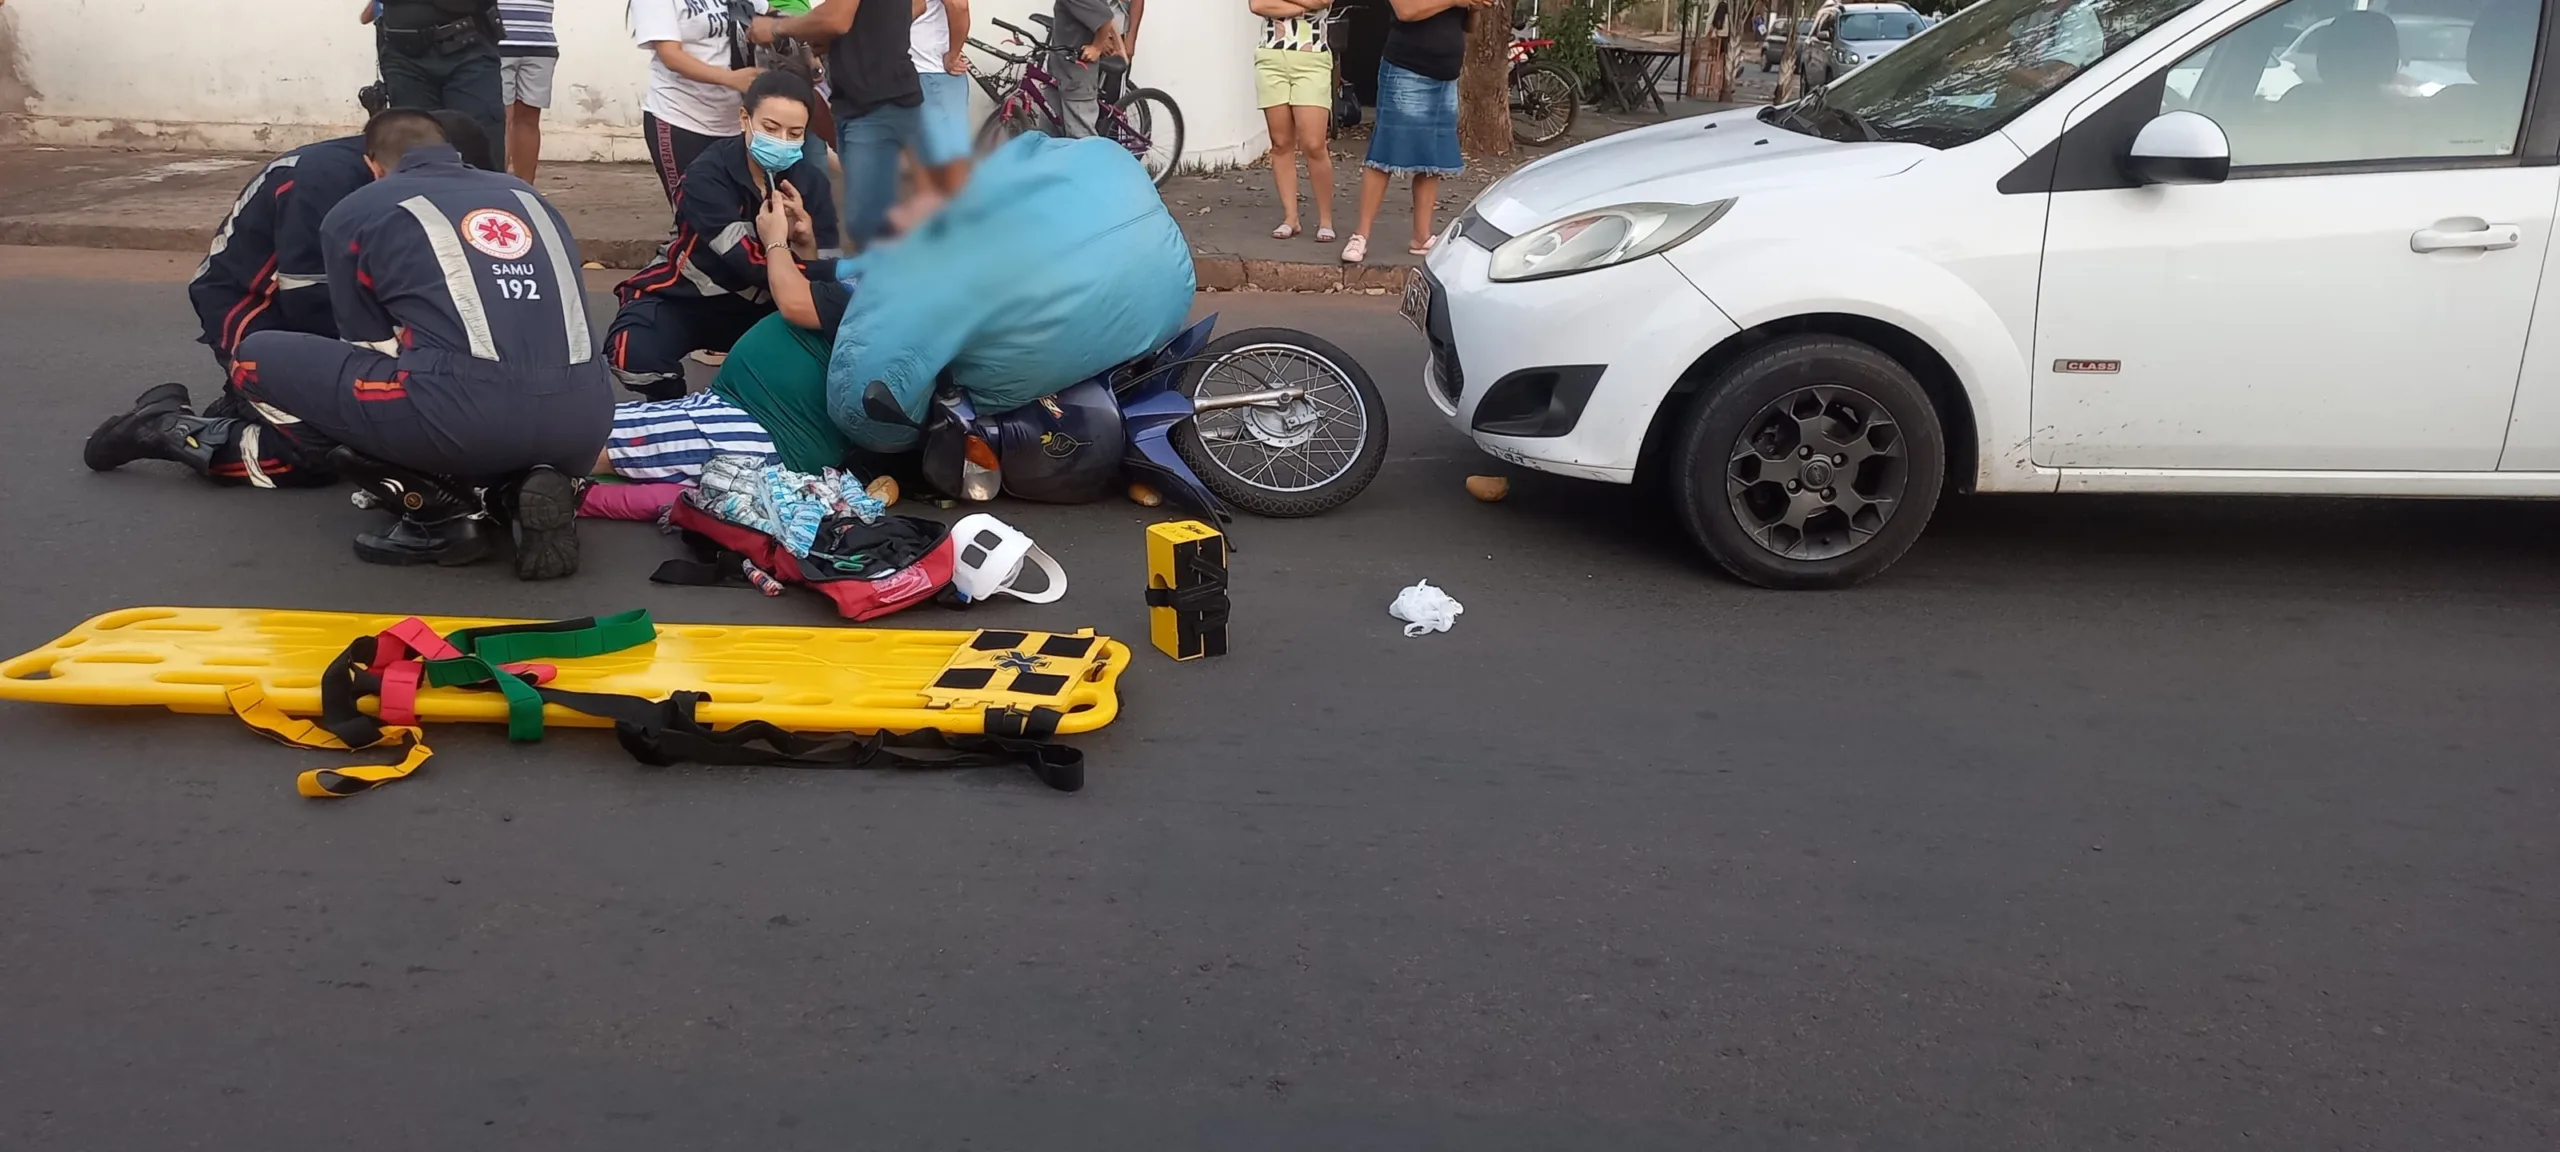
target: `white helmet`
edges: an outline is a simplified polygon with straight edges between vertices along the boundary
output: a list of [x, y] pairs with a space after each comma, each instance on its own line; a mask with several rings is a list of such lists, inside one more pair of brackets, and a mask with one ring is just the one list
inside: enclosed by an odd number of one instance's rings
[[[1025, 535], [991, 515], [980, 513], [965, 517], [951, 528], [956, 554], [952, 584], [962, 597], [974, 603], [1002, 593], [1033, 603], [1049, 604], [1063, 597], [1068, 582], [1060, 565]], [[1012, 586], [1027, 566], [1037, 566], [1047, 577], [1041, 590], [1026, 593]]]

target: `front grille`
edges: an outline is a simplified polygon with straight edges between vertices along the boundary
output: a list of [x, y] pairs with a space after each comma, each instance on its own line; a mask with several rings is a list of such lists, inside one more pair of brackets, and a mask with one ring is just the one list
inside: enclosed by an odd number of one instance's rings
[[1427, 268], [1422, 270], [1428, 293], [1424, 328], [1434, 370], [1433, 378], [1442, 396], [1452, 404], [1457, 403], [1463, 393], [1463, 376], [1448, 314], [1445, 289]]

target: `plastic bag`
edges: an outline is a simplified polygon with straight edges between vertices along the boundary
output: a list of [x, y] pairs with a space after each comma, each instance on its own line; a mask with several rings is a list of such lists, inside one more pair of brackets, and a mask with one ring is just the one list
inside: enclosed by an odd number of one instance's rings
[[1389, 608], [1390, 615], [1407, 623], [1403, 633], [1408, 637], [1417, 637], [1434, 632], [1446, 632], [1453, 626], [1456, 616], [1464, 611], [1463, 606], [1440, 589], [1422, 581], [1401, 591]]

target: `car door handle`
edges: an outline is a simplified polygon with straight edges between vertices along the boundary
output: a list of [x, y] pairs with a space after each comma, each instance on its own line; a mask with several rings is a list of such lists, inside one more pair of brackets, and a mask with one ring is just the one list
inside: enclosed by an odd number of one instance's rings
[[2412, 235], [2410, 245], [2412, 252], [2423, 253], [2458, 249], [2501, 250], [2519, 246], [2522, 231], [2517, 225], [2464, 222], [2469, 227], [2421, 229]]

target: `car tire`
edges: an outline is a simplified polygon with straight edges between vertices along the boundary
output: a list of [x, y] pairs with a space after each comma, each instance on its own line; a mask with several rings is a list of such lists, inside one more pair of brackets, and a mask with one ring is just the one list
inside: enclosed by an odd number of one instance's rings
[[[1941, 493], [1946, 459], [1943, 430], [1928, 395], [1908, 369], [1872, 346], [1840, 337], [1809, 335], [1780, 339], [1747, 354], [1700, 394], [1678, 433], [1669, 477], [1674, 507], [1692, 537], [1720, 567], [1742, 581], [1775, 590], [1842, 589], [1873, 578], [1902, 557], [1924, 530]], [[1810, 459], [1818, 446], [1832, 447], [1839, 465]]]

